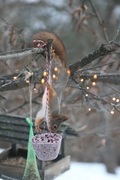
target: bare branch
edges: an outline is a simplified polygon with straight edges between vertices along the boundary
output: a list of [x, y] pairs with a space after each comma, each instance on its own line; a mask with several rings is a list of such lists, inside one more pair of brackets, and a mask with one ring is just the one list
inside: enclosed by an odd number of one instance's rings
[[[25, 81], [25, 76], [26, 75], [22, 74], [16, 79], [13, 79], [14, 76], [18, 76], [20, 74], [12, 74], [14, 75], [9, 75], [1, 77], [0, 80], [0, 91], [4, 91], [15, 90], [25, 87], [26, 87], [30, 84]], [[42, 79], [43, 71], [41, 70], [37, 70], [34, 72], [33, 73], [34, 78], [33, 78], [32, 82], [35, 80], [36, 83], [40, 83], [41, 77]]]
[[120, 22], [116, 33], [112, 41], [114, 41], [112, 42], [116, 41], [120, 32]]
[[27, 49], [23, 50], [20, 50], [11, 52], [1, 53], [0, 56], [0, 60], [16, 59], [20, 59], [29, 55], [35, 54], [38, 53], [42, 54], [44, 51], [44, 49], [42, 48], [28, 48], [30, 49], [25, 50]]
[[[120, 83], [120, 73], [105, 73], [101, 72], [103, 73], [99, 72], [93, 72], [89, 71], [91, 72], [87, 71], [87, 72], [82, 71], [82, 74], [79, 74], [77, 72], [74, 76], [74, 78], [78, 79], [83, 78], [85, 80], [90, 79], [92, 81], [96, 82], [100, 82], [112, 84], [119, 85]], [[94, 78], [94, 76], [95, 75], [98, 77]]]
[[[112, 108], [116, 110], [115, 107], [116, 109], [116, 104], [113, 103], [105, 98], [101, 97], [103, 96], [96, 95], [93, 93], [82, 87], [78, 84], [74, 85], [76, 86], [70, 86], [70, 87], [78, 89], [80, 89], [84, 94], [88, 94], [90, 99], [90, 96], [94, 99], [98, 101], [104, 102], [105, 103], [111, 105]], [[87, 98], [88, 100], [88, 97]], [[109, 111], [109, 110], [108, 109], [108, 111]], [[118, 110], [117, 109], [117, 111], [118, 111]]]
[[75, 63], [70, 65], [69, 68], [72, 76], [78, 69], [79, 69], [96, 60], [96, 59], [104, 56], [114, 52], [118, 50], [120, 48], [120, 44], [111, 42], [111, 43], [106, 44], [102, 44], [100, 48], [91, 53], [87, 56], [83, 58], [79, 61], [78, 61]]
[[[74, 73], [83, 67], [90, 63], [94, 61], [98, 58], [102, 57], [111, 53], [113, 53], [119, 50], [120, 46], [118, 43], [114, 43], [112, 42], [108, 44], [104, 44], [97, 50], [96, 50], [92, 53], [73, 64], [72, 63], [69, 67], [71, 74], [70, 78], [71, 78], [75, 75]], [[0, 78], [0, 91], [3, 91], [14, 90], [22, 88], [28, 86], [28, 85], [25, 80], [25, 76], [26, 75], [22, 74], [15, 80], [13, 78], [14, 76], [18, 76], [18, 74], [11, 74], [13, 75], [9, 75], [1, 77]], [[98, 74], [98, 76], [97, 81], [101, 81], [110, 83], [117, 84], [120, 82], [120, 76], [118, 72], [118, 74], [114, 73], [115, 74]], [[20, 52], [20, 56], [19, 55], [19, 53], [17, 53], [9, 54], [8, 56], [4, 55], [3, 54], [4, 58], [12, 56], [16, 58], [17, 57], [21, 57], [28, 55], [30, 53], [43, 53], [44, 51], [44, 49], [40, 48], [34, 48], [32, 49], [24, 52]], [[40, 83], [41, 77], [42, 79], [43, 71], [41, 70], [37, 70], [33, 72], [36, 83]], [[84, 75], [83, 75], [86, 79], [91, 77], [90, 74], [86, 74]]]
[[120, 93], [120, 90], [117, 89], [109, 84], [106, 85], [111, 88], [111, 89], [117, 93]]

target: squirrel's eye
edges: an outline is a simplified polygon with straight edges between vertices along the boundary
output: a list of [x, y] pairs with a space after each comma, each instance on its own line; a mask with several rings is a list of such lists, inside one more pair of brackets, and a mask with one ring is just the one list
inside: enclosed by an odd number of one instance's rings
[[57, 127], [57, 125], [55, 123], [53, 127], [54, 127], [55, 130]]

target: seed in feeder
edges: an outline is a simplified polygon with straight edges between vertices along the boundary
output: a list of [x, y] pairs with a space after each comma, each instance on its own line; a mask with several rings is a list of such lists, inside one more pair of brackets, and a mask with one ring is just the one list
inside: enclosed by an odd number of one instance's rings
[[44, 136], [48, 138], [48, 135], [47, 134]]

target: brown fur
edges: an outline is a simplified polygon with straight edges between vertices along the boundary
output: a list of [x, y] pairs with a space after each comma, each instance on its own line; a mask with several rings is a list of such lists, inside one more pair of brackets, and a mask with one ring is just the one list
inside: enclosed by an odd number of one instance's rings
[[66, 68], [66, 57], [67, 59], [66, 55], [66, 51], [64, 46], [62, 42], [57, 35], [51, 32], [43, 31], [40, 32], [36, 33], [33, 37], [34, 40], [40, 40], [38, 39], [45, 41], [46, 43], [48, 39], [53, 39], [53, 48], [55, 51], [55, 53], [58, 57], [59, 55], [59, 58]]
[[[38, 33], [33, 36], [34, 40], [41, 40], [45, 42], [47, 42], [48, 39], [53, 39], [52, 53], [52, 57], [51, 74], [51, 82], [46, 84], [46, 88], [48, 89], [48, 98], [46, 91], [44, 92], [42, 106], [41, 110], [38, 112], [36, 117], [35, 124], [37, 130], [39, 130], [40, 123], [41, 124], [44, 120], [45, 116], [44, 111], [45, 113], [46, 104], [44, 103], [47, 97], [49, 101], [49, 107], [50, 125], [50, 131], [53, 132], [57, 131], [57, 130], [62, 122], [66, 121], [68, 119], [64, 116], [61, 116], [60, 113], [60, 106], [62, 95], [67, 83], [68, 77], [67, 73], [66, 60], [66, 51], [64, 46], [60, 39], [53, 33], [51, 32], [43, 31]], [[52, 74], [56, 73], [54, 71], [54, 67], [58, 67], [58, 71], [56, 75], [56, 79], [52, 79]]]

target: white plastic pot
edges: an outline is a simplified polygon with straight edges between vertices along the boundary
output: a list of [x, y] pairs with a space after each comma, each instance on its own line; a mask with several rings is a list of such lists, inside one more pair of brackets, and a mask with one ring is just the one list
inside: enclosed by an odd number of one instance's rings
[[43, 134], [38, 134], [34, 136], [31, 140], [33, 147], [36, 153], [36, 155], [39, 160], [45, 161], [49, 161], [57, 158], [58, 155], [60, 150], [61, 145], [62, 137], [60, 134], [52, 133], [41, 133]]

